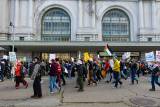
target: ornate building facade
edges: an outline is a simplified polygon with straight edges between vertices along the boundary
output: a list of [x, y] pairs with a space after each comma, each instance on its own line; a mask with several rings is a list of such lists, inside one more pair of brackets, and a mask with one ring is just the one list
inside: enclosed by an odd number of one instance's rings
[[160, 0], [0, 0], [1, 9], [0, 10], [1, 17], [0, 18], [0, 45], [4, 47], [12, 46], [14, 44], [17, 49], [17, 53], [20, 57], [27, 53], [31, 56], [37, 55], [44, 52], [49, 53], [53, 52], [68, 53], [76, 53], [88, 51], [94, 52], [98, 51], [102, 51], [107, 42], [116, 52], [120, 51], [124, 52], [126, 51], [139, 52], [143, 54], [144, 52], [158, 49], [160, 45]]

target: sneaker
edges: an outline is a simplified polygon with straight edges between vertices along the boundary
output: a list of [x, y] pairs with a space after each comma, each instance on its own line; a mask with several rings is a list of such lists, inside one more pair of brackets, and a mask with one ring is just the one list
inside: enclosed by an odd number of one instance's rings
[[149, 89], [149, 91], [155, 91], [155, 89]]
[[56, 92], [51, 92], [49, 93], [54, 94]]

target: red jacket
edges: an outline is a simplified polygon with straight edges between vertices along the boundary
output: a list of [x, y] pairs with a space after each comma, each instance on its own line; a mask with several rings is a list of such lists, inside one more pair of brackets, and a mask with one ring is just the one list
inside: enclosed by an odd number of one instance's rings
[[15, 70], [15, 75], [17, 76], [21, 76], [22, 64], [21, 63], [17, 63]]
[[105, 64], [105, 69], [104, 67], [105, 71], [109, 71], [108, 70], [110, 66], [109, 62], [106, 61]]

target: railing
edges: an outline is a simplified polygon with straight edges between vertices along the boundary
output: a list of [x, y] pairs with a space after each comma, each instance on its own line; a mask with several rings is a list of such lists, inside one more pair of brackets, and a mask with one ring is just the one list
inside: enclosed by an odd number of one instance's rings
[[119, 37], [115, 36], [117, 37], [111, 36], [113, 37], [103, 37], [103, 41], [108, 41], [115, 42], [113, 41], [120, 42], [126, 42], [130, 40], [128, 36], [121, 36]]
[[[156, 41], [160, 41], [160, 35], [156, 35], [150, 34], [151, 35], [147, 34], [148, 35], [142, 34], [144, 35], [137, 35], [137, 40], [140, 41], [150, 41], [148, 42], [154, 41], [152, 42]], [[151, 41], [149, 40], [151, 37]]]
[[42, 36], [41, 40], [42, 38], [42, 41], [58, 41], [65, 42], [70, 41], [70, 37], [68, 36]]
[[98, 41], [98, 34], [77, 34], [76, 37], [76, 41]]

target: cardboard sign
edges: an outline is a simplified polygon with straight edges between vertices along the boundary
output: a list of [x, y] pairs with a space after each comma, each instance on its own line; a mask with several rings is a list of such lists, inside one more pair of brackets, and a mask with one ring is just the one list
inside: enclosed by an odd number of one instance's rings
[[156, 61], [159, 62], [160, 62], [160, 51], [156, 51]]
[[51, 64], [51, 60], [56, 58], [56, 54], [49, 54], [49, 61]]
[[145, 58], [147, 62], [154, 61], [155, 61], [154, 52], [148, 52], [150, 53], [145, 53]]
[[16, 60], [16, 53], [14, 52], [9, 52], [9, 59], [11, 62], [15, 62]]

